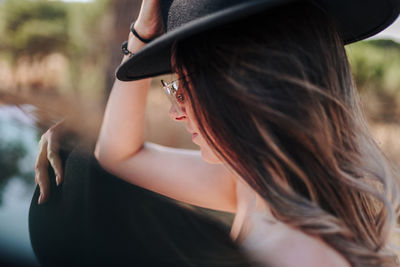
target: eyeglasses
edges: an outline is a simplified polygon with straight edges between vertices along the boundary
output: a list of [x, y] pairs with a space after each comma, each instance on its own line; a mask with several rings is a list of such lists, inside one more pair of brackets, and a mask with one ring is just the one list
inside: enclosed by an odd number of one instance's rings
[[183, 104], [184, 98], [182, 94], [177, 94], [177, 92], [179, 88], [179, 80], [175, 80], [169, 83], [167, 83], [163, 80], [161, 80], [162, 86], [162, 88], [164, 92], [167, 96], [171, 103], [180, 117], [184, 115], [183, 109], [182, 111], [181, 107], [182, 102]]

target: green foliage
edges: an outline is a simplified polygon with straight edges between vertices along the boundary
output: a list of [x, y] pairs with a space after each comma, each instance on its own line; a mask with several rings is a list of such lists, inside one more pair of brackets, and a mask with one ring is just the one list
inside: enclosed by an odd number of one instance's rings
[[[15, 64], [21, 56], [27, 56], [31, 58], [39, 58], [56, 52], [64, 55], [68, 60], [69, 72], [64, 74], [67, 82], [59, 87], [71, 93], [79, 93], [91, 90], [103, 90], [104, 82], [104, 70], [108, 58], [104, 56], [109, 41], [107, 33], [112, 22], [108, 14], [109, 0], [97, 0], [89, 3], [79, 2], [70, 3], [54, 0], [5, 0], [0, 2], [0, 58], [9, 60], [11, 64]], [[88, 84], [87, 80], [93, 81]]]
[[1, 20], [1, 24], [4, 29], [2, 38], [3, 42], [7, 42], [7, 50], [17, 55], [23, 51], [29, 54], [46, 54], [56, 51], [71, 54], [95, 51], [97, 46], [92, 45], [94, 42], [99, 43], [98, 39], [104, 40], [104, 34], [102, 34], [102, 18], [108, 5], [108, 0], [99, 0], [92, 3], [66, 3], [58, 1], [38, 0], [7, 0], [2, 3], [0, 1]]
[[364, 105], [364, 109], [371, 121], [382, 122], [398, 123], [398, 118], [400, 114], [400, 44], [390, 40], [369, 40], [356, 43], [346, 47], [349, 59], [356, 82], [358, 88], [361, 93]]
[[66, 40], [67, 42], [67, 37], [65, 33], [65, 26], [57, 23], [49, 23], [45, 21], [37, 20], [31, 20], [30, 22], [22, 25], [19, 30], [14, 33], [11, 40], [11, 47], [14, 53], [17, 55], [21, 53], [36, 54], [43, 54], [59, 50], [61, 51], [65, 50]]
[[4, 4], [4, 8], [7, 12], [5, 14], [5, 19], [7, 22], [7, 26], [10, 31], [17, 31], [22, 25], [31, 20], [56, 21], [61, 21], [66, 18], [65, 6], [60, 2], [51, 2], [42, 0], [40, 1], [22, 1], [6, 0]]
[[347, 52], [352, 69], [357, 85], [360, 90], [372, 90], [377, 91], [380, 93], [389, 94], [394, 96], [400, 93], [400, 44], [390, 40], [368, 40], [353, 44], [346, 47]]
[[5, 32], [6, 36], [5, 40], [8, 42], [8, 50], [15, 57], [22, 53], [31, 55], [40, 54], [45, 54], [56, 51], [65, 51], [68, 39], [66, 19], [67, 17], [67, 11], [64, 3], [60, 2], [51, 2], [43, 0], [31, 1], [33, 0], [6, 0], [2, 5]]

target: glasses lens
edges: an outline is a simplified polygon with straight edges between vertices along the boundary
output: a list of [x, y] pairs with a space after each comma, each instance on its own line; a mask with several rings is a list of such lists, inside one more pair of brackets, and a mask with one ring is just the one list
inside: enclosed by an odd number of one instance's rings
[[179, 82], [178, 81], [174, 81], [172, 84], [173, 87], [175, 91], [175, 93], [178, 91], [179, 87]]
[[161, 82], [163, 86], [163, 90], [166, 95], [170, 101], [172, 105], [180, 117], [181, 116], [183, 115], [183, 113], [176, 98], [175, 94], [177, 90], [179, 85], [177, 81], [175, 81], [169, 84], [168, 85], [165, 81], [161, 80]]

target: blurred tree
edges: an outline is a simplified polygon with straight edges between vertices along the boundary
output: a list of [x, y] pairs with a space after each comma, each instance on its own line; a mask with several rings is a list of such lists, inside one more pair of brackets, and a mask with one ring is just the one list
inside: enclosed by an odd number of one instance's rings
[[400, 44], [391, 40], [379, 39], [377, 40], [369, 40], [355, 43], [346, 47], [352, 69], [357, 86], [363, 98], [364, 106], [366, 112], [371, 120], [384, 122], [399, 123], [400, 107]]
[[110, 32], [111, 16], [109, 9], [110, 0], [98, 0], [91, 2], [77, 2], [69, 3], [61, 1], [37, 0], [5, 0], [0, 2], [0, 37], [2, 41], [0, 45], [1, 55], [10, 55], [11, 63], [16, 63], [21, 57], [39, 60], [52, 53], [59, 53], [68, 58], [69, 73], [63, 73], [62, 82], [55, 91], [73, 92], [76, 96], [85, 93], [93, 94], [103, 93], [105, 80], [104, 71], [108, 63], [107, 48], [112, 37], [108, 33]]
[[353, 72], [359, 89], [362, 90], [370, 90], [379, 91], [380, 93], [395, 94], [400, 93], [400, 44], [395, 42], [396, 41], [381, 39], [383, 40], [371, 40], [359, 42], [346, 47]]
[[48, 1], [40, 0], [36, 1], [18, 0], [20, 1], [6, 0], [3, 4], [3, 12], [5, 23], [5, 31], [8, 50], [15, 59], [23, 53], [25, 55], [42, 55], [57, 51], [65, 51], [67, 47], [67, 26], [66, 22], [67, 12], [65, 4], [62, 2], [52, 3]]
[[10, 53], [14, 64], [20, 56], [26, 55], [32, 58], [45, 56], [58, 51], [69, 59], [69, 77], [63, 80], [68, 84], [63, 90], [71, 92], [71, 90], [78, 94], [90, 92], [104, 92], [105, 88], [107, 96], [115, 78], [115, 71], [122, 58], [120, 50], [121, 43], [128, 37], [130, 23], [137, 17], [140, 8], [141, 0], [98, 0], [88, 3], [83, 2], [69, 3], [60, 1], [38, 0], [5, 0], [0, 2], [0, 31], [2, 42], [0, 49], [4, 53]]

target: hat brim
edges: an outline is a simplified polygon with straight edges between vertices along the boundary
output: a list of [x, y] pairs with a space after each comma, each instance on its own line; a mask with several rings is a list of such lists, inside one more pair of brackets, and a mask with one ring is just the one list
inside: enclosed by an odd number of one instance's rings
[[[174, 41], [181, 40], [212, 28], [262, 11], [267, 9], [285, 4], [295, 0], [257, 0], [242, 3], [194, 20], [170, 31], [157, 38], [145, 46], [125, 62], [119, 66], [116, 72], [116, 77], [122, 81], [131, 81], [165, 74], [172, 73], [170, 58], [171, 58], [171, 48]], [[381, 31], [393, 23], [398, 16], [400, 11], [400, 6], [398, 1], [394, 0], [337, 0], [333, 1], [329, 0], [319, 0], [314, 2], [332, 15], [338, 26], [341, 35], [345, 44], [349, 44], [369, 37]]]

